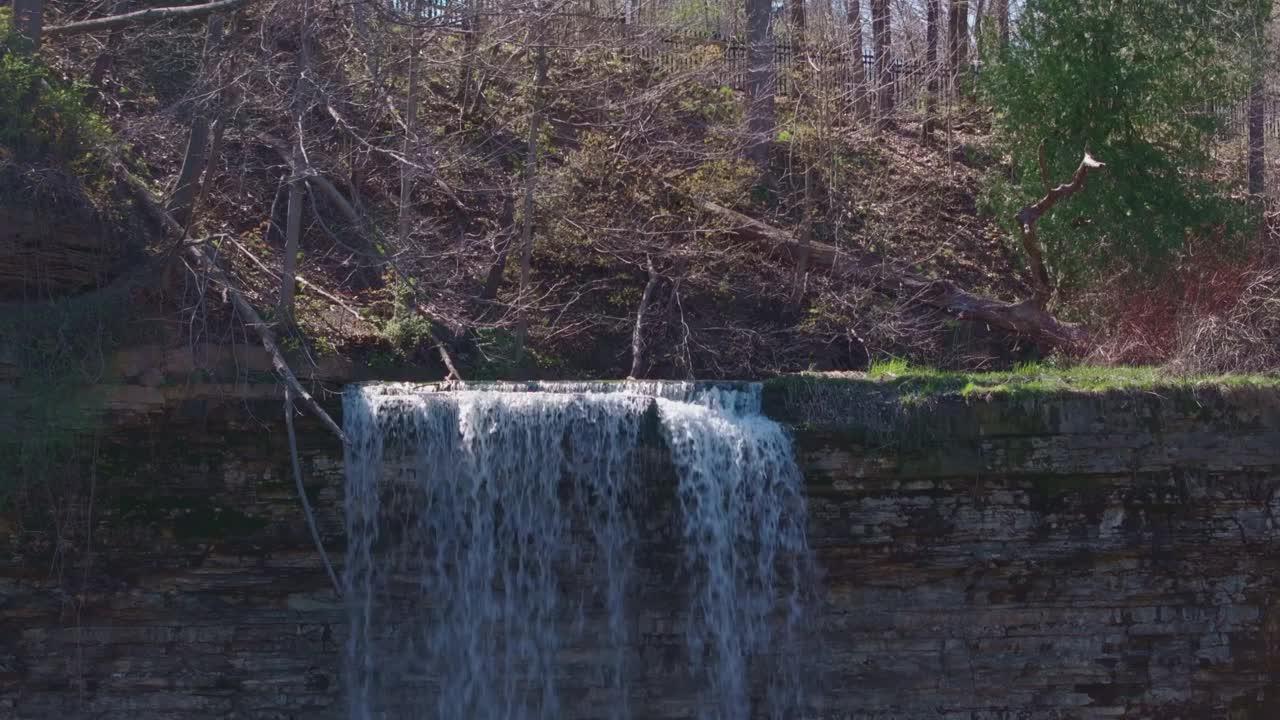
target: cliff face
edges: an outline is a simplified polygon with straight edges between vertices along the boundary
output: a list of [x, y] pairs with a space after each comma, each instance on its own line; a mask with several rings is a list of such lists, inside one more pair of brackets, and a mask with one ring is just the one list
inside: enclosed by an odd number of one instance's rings
[[0, 150], [0, 301], [40, 301], [77, 295], [108, 285], [139, 260], [144, 231], [122, 220], [127, 214], [125, 200], [111, 198], [119, 206], [115, 211], [90, 197], [80, 180], [56, 169], [27, 167], [5, 159]]
[[[949, 398], [906, 411], [851, 384], [786, 383], [770, 388], [768, 412], [796, 425], [796, 451], [810, 488], [811, 539], [824, 573], [825, 601], [817, 622], [820, 718], [1270, 718], [1280, 716], [1280, 394], [1272, 390], [1057, 395], [1036, 397]], [[315, 718], [342, 717], [339, 669], [345, 617], [314, 554], [290, 477], [279, 401], [268, 388], [188, 385], [116, 392], [113, 411], [130, 419], [96, 437], [96, 471], [23, 491], [0, 515], [0, 717]], [[678, 663], [663, 661], [681, 606], [673, 593], [655, 585], [643, 600], [640, 656], [648, 669], [633, 705], [638, 717], [686, 717]], [[304, 472], [325, 541], [339, 560], [343, 551], [341, 451], [329, 435], [304, 420], [300, 425]], [[593, 672], [566, 681], [568, 696], [583, 699], [576, 716], [592, 717]]]

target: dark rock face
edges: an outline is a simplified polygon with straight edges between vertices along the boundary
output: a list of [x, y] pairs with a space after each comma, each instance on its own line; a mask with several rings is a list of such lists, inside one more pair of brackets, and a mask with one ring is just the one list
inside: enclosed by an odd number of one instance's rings
[[[811, 540], [825, 574], [815, 717], [827, 719], [1184, 718], [1260, 719], [1280, 716], [1280, 395], [1273, 391], [1213, 393], [1075, 395], [1027, 400], [948, 400], [905, 414], [864, 407], [841, 409], [838, 394], [821, 403], [796, 392], [771, 403], [771, 412], [799, 425], [795, 446], [810, 489]], [[316, 559], [293, 489], [276, 399], [178, 401], [167, 395], [164, 413], [153, 409], [98, 437], [96, 472], [26, 490], [0, 514], [0, 718], [341, 718], [340, 662], [346, 617]], [[645, 624], [637, 654], [651, 665], [633, 705], [637, 718], [687, 718], [689, 708], [679, 702], [680, 663], [664, 661], [679, 629], [679, 601], [665, 588], [645, 592]], [[342, 558], [341, 453], [331, 438], [303, 421], [301, 442], [306, 479], [330, 552]], [[587, 667], [566, 682], [565, 703], [588, 708], [597, 677]]]
[[95, 205], [78, 180], [54, 170], [21, 167], [11, 162], [0, 160], [0, 302], [43, 301], [77, 295], [106, 286], [138, 260], [138, 243], [129, 241], [129, 233], [138, 229], [125, 227]]

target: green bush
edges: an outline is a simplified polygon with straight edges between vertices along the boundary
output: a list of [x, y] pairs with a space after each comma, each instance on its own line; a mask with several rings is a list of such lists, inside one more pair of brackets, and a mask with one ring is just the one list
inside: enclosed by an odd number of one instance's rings
[[998, 138], [1013, 163], [1012, 178], [997, 182], [989, 195], [993, 208], [1011, 225], [1015, 210], [1045, 193], [1037, 163], [1038, 148], [1043, 141], [1051, 182], [1066, 182], [1087, 148], [1108, 168], [1091, 176], [1084, 191], [1057, 205], [1037, 228], [1059, 284], [1086, 283], [1094, 271], [1123, 263], [1141, 268], [1172, 257], [1190, 235], [1205, 234], [1212, 228], [1238, 229], [1245, 219], [1241, 206], [1231, 200], [1228, 188], [1210, 178], [1210, 144], [1217, 122], [1207, 109], [1212, 102], [1232, 102], [1244, 97], [1251, 51], [1240, 28], [1265, 0], [1191, 0], [1175, 3], [1159, 0], [1028, 0], [1014, 42], [990, 52], [982, 80], [986, 96], [995, 109]]
[[62, 82], [28, 47], [25, 40], [11, 31], [10, 14], [8, 8], [0, 8], [0, 145], [3, 153], [23, 162], [55, 160], [76, 175], [92, 175], [100, 171], [105, 163], [105, 149], [110, 143], [110, 133], [104, 120], [85, 103], [86, 88], [82, 84]]
[[393, 308], [392, 317], [384, 322], [381, 328], [382, 336], [400, 358], [408, 358], [413, 356], [421, 345], [429, 342], [431, 329], [429, 322], [415, 311], [412, 302], [412, 290], [406, 283], [398, 281], [393, 286]]

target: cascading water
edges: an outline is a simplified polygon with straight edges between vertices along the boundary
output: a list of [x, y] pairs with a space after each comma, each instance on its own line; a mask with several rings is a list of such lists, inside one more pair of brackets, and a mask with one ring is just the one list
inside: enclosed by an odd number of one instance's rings
[[[633, 686], [651, 673], [639, 651], [646, 573], [669, 573], [678, 587], [665, 590], [683, 604], [683, 664], [691, 712], [703, 720], [798, 717], [804, 706], [802, 640], [805, 611], [813, 594], [813, 570], [805, 537], [805, 505], [788, 437], [778, 425], [759, 414], [759, 385], [705, 386], [689, 383], [626, 382], [426, 386], [356, 385], [345, 394], [348, 550], [344, 581], [351, 625], [344, 674], [352, 720], [407, 718], [536, 720], [575, 717], [650, 717], [651, 693], [638, 698]], [[560, 693], [568, 678], [592, 689], [569, 700]]]

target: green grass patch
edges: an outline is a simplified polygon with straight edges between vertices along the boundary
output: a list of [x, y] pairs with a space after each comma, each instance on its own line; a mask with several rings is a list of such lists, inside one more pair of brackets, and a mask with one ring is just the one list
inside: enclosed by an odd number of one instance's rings
[[1205, 388], [1249, 388], [1280, 387], [1280, 374], [1179, 374], [1162, 367], [1146, 366], [1129, 367], [1123, 366], [1065, 365], [1026, 363], [1005, 371], [987, 372], [960, 372], [912, 365], [901, 359], [874, 361], [866, 373], [833, 375], [825, 374], [804, 374], [794, 377], [809, 381], [865, 384], [868, 388], [894, 395], [904, 404], [911, 405], [946, 396], [1026, 396], [1068, 393], [1122, 391], [1150, 391]]

